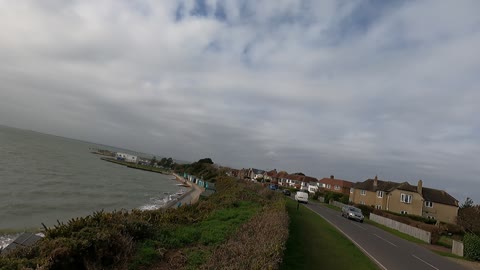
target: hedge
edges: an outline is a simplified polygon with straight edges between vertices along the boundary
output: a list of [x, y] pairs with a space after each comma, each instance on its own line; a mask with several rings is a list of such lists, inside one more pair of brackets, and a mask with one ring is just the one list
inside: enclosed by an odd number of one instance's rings
[[480, 261], [480, 236], [470, 233], [468, 233], [464, 235], [463, 244], [464, 242], [464, 256], [469, 259], [473, 260]]

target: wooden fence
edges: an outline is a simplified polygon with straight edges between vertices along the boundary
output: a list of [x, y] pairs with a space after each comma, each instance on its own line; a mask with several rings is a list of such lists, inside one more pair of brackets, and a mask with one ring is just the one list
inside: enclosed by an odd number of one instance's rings
[[397, 221], [380, 216], [379, 216], [372, 213], [370, 215], [370, 220], [399, 231], [421, 240], [428, 243], [431, 243], [431, 233], [409, 225], [398, 222]]

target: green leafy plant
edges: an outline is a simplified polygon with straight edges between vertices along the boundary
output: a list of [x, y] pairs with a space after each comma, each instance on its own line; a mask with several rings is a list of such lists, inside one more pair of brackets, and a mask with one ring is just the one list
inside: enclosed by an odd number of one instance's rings
[[464, 254], [466, 258], [473, 260], [480, 261], [480, 236], [472, 233], [468, 233], [464, 235], [463, 244], [464, 242]]

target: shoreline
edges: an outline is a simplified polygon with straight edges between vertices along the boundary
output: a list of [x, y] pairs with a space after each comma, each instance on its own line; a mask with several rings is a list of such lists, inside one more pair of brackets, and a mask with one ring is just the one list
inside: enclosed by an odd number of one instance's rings
[[193, 204], [197, 203], [200, 197], [200, 195], [204, 190], [197, 185], [189, 181], [175, 173], [172, 173], [173, 176], [175, 176], [177, 182], [188, 185], [190, 189], [184, 194], [175, 200], [172, 201], [167, 203], [164, 207], [165, 209], [174, 207], [177, 208], [179, 207], [178, 203], [181, 202], [180, 206], [187, 204]]

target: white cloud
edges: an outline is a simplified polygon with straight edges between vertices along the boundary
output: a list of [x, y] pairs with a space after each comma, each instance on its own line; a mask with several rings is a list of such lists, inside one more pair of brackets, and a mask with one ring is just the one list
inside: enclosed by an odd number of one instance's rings
[[424, 179], [427, 185], [439, 188], [455, 187], [456, 195], [469, 194], [478, 183], [479, 125], [478, 119], [480, 55], [476, 52], [480, 46], [480, 20], [476, 13], [479, 7], [478, 1], [425, 1], [396, 4], [380, 3], [370, 6], [362, 1], [206, 1], [206, 8], [199, 6], [197, 1], [5, 1], [0, 4], [0, 123], [73, 137], [193, 160], [211, 155], [215, 160], [238, 167], [252, 166], [303, 171], [318, 177], [332, 174], [356, 181], [379, 173], [390, 179]]

